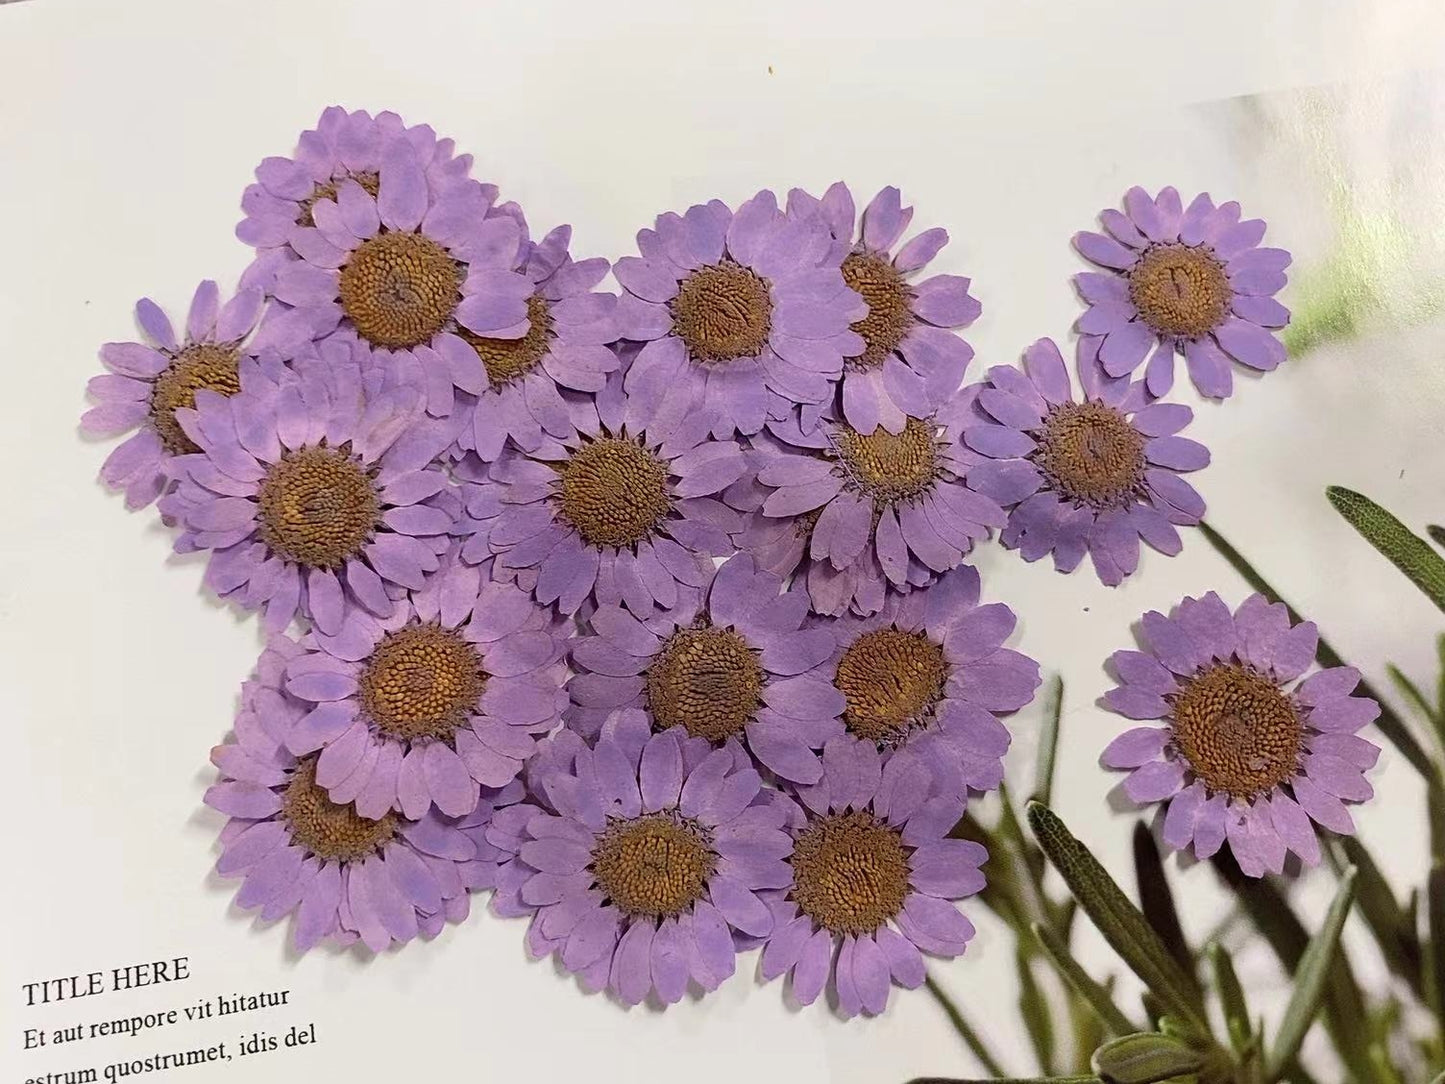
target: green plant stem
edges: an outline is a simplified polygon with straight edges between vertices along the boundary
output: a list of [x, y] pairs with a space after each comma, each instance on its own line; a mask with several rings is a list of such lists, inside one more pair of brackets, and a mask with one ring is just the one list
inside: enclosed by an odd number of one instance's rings
[[1005, 1071], [979, 1034], [965, 1018], [954, 1002], [929, 974], [925, 979], [925, 986], [938, 1003], [954, 1028], [987, 1072], [996, 1077], [1004, 1077]]

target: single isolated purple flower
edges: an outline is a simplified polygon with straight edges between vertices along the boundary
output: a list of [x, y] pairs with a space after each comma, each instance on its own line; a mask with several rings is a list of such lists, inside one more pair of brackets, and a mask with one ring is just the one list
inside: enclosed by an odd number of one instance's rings
[[544, 604], [556, 602], [562, 615], [576, 614], [586, 602], [624, 605], [640, 619], [677, 604], [680, 589], [704, 587], [714, 567], [707, 558], [732, 553], [732, 536], [741, 530], [742, 516], [716, 496], [739, 479], [748, 468], [742, 450], [734, 441], [711, 438], [717, 415], [709, 410], [694, 411], [682, 418], [638, 418], [638, 398], [623, 392], [623, 373], [613, 373], [595, 398], [571, 400], [572, 429], [563, 439], [548, 437], [528, 456], [506, 451], [487, 474], [491, 481], [463, 485], [462, 497], [472, 514], [458, 529], [472, 534], [462, 555], [471, 560], [485, 535], [501, 579], [514, 576]]
[[533, 956], [555, 955], [591, 992], [610, 987], [627, 1005], [637, 1004], [653, 993], [665, 1005], [681, 1000], [691, 980], [705, 991], [716, 989], [735, 969], [734, 933], [756, 938], [769, 934], [772, 914], [756, 892], [787, 883], [785, 809], [779, 802], [757, 802], [762, 789], [758, 773], [731, 753], [673, 730], [654, 735], [641, 712], [621, 712], [590, 749], [572, 734], [563, 745], [566, 756], [540, 754], [530, 773], [532, 787], [547, 808], [510, 807], [507, 823], [517, 827], [517, 857], [497, 891], [502, 910], [535, 912], [526, 940]]
[[773, 439], [761, 438], [752, 442], [756, 479], [751, 502], [756, 509], [742, 543], [757, 552], [760, 565], [785, 577], [801, 567], [815, 612], [835, 616], [850, 609], [865, 615], [881, 609], [887, 591], [920, 587], [959, 565], [978, 539], [1005, 522], [1003, 511], [992, 498], [972, 491], [962, 481], [970, 457], [960, 441], [960, 424], [966, 417], [965, 402], [958, 396], [932, 415], [909, 418], [899, 434], [880, 427], [865, 435], [847, 423], [825, 417], [809, 432], [797, 412], [769, 426]]
[[[365, 111], [349, 112], [336, 105], [324, 109], [315, 129], [301, 133], [293, 157], [266, 157], [256, 169], [256, 181], [242, 193], [243, 221], [236, 226], [237, 238], [263, 252], [287, 246], [298, 230], [314, 227], [317, 203], [337, 204], [341, 185], [350, 180], [374, 197], [378, 194], [383, 151], [387, 143], [400, 137], [412, 147], [433, 192], [465, 180], [472, 162], [471, 155], [455, 156], [453, 140], [439, 138], [426, 124], [407, 127], [398, 115], [387, 111], [373, 117]], [[496, 189], [487, 185], [489, 199], [496, 198]]]
[[[830, 623], [837, 647], [826, 668], [831, 682], [845, 700], [838, 731], [883, 750], [907, 749], [933, 769], [939, 793], [964, 795], [968, 790], [991, 791], [1003, 780], [1003, 760], [1012, 736], [997, 716], [1020, 709], [1031, 701], [1041, 681], [1037, 662], [1003, 645], [1017, 623], [1013, 610], [1001, 603], [979, 606], [980, 580], [975, 568], [961, 565], [930, 586], [904, 595], [890, 595], [879, 613], [866, 619], [847, 615]], [[800, 786], [799, 795], [805, 803], [828, 800], [826, 792]]]
[[1192, 411], [1185, 405], [1146, 402], [1141, 383], [1122, 379], [1096, 383], [1088, 365], [1078, 366], [1085, 397], [1076, 403], [1067, 370], [1055, 343], [1041, 338], [1024, 352], [1023, 371], [1007, 366], [992, 367], [974, 395], [962, 436], [972, 455], [967, 484], [1010, 510], [1001, 541], [1031, 562], [1051, 553], [1058, 571], [1073, 572], [1087, 552], [1102, 583], [1114, 587], [1138, 568], [1140, 538], [1164, 554], [1176, 555], [1183, 546], [1175, 525], [1196, 525], [1204, 515], [1204, 500], [1179, 475], [1202, 468], [1211, 461], [1207, 447], [1177, 434], [1193, 419]]
[[166, 314], [150, 299], [139, 300], [135, 311], [145, 342], [107, 342], [99, 353], [109, 373], [90, 379], [86, 390], [100, 403], [86, 412], [81, 421], [82, 432], [92, 436], [112, 436], [135, 431], [111, 452], [100, 470], [100, 479], [108, 488], [125, 491], [127, 507], [138, 510], [158, 498], [169, 482], [162, 465], [168, 458], [198, 451], [176, 418], [176, 410], [193, 408], [198, 389], [228, 397], [255, 381], [261, 371], [274, 382], [283, 365], [271, 352], [255, 348], [250, 341], [265, 306], [261, 289], [245, 286], [223, 305], [215, 281], [201, 282], [192, 300], [182, 338], [177, 336]]
[[335, 636], [312, 630], [286, 666], [285, 689], [309, 711], [288, 729], [262, 716], [269, 729], [283, 734], [284, 746], [297, 757], [317, 753], [316, 781], [336, 803], [354, 803], [359, 815], [377, 819], [392, 809], [417, 820], [433, 805], [450, 817], [470, 814], [488, 788], [502, 788], [518, 775], [540, 736], [555, 728], [565, 707], [565, 633], [549, 614], [513, 585], [485, 581], [479, 568], [450, 561], [383, 619], [353, 607]]
[[376, 820], [360, 816], [352, 805], [333, 802], [316, 780], [316, 757], [295, 758], [285, 748], [273, 724], [300, 721], [308, 706], [288, 696], [279, 685], [292, 643], [263, 654], [257, 678], [245, 684], [234, 737], [211, 751], [222, 778], [207, 790], [204, 802], [231, 818], [221, 832], [222, 853], [216, 868], [221, 875], [244, 878], [235, 900], [242, 909], [260, 908], [261, 919], [272, 921], [294, 913], [294, 944], [303, 953], [326, 939], [344, 946], [360, 940], [375, 952], [420, 936], [435, 937], [447, 920], [462, 921], [470, 911], [469, 889], [491, 886], [495, 872], [495, 853], [483, 840], [494, 805], [517, 800], [521, 784], [486, 795], [467, 819], [455, 821], [432, 812], [413, 822], [388, 812]]
[[1098, 362], [1110, 377], [1127, 376], [1147, 361], [1145, 379], [1151, 397], [1163, 396], [1173, 385], [1175, 352], [1184, 353], [1190, 376], [1202, 395], [1223, 400], [1232, 393], [1231, 359], [1258, 371], [1272, 371], [1285, 359], [1285, 349], [1275, 332], [1288, 324], [1290, 312], [1273, 297], [1284, 286], [1291, 255], [1284, 249], [1258, 247], [1267, 229], [1263, 219], [1242, 220], [1238, 202], [1215, 205], [1207, 193], [1199, 194], [1185, 209], [1176, 189], [1167, 186], [1154, 198], [1137, 185], [1124, 195], [1125, 213], [1111, 208], [1100, 213], [1106, 233], [1081, 232], [1073, 239], [1078, 252], [1105, 271], [1077, 273], [1074, 284], [1090, 307], [1077, 323], [1081, 334], [1100, 337]]
[[1164, 723], [1130, 729], [1111, 742], [1100, 758], [1105, 767], [1130, 771], [1123, 790], [1137, 803], [1166, 803], [1162, 837], [1169, 846], [1208, 859], [1227, 841], [1243, 873], [1255, 877], [1283, 871], [1287, 850], [1311, 866], [1321, 859], [1315, 824], [1341, 834], [1354, 834], [1354, 824], [1345, 803], [1369, 801], [1374, 790], [1363, 774], [1376, 763], [1379, 748], [1356, 733], [1380, 714], [1376, 701], [1350, 695], [1361, 678], [1357, 670], [1344, 666], [1320, 670], [1294, 685], [1315, 659], [1319, 635], [1313, 622], [1291, 625], [1287, 608], [1255, 594], [1233, 611], [1212, 591], [1200, 599], [1185, 598], [1169, 617], [1152, 610], [1141, 619], [1146, 651], [1117, 651], [1110, 660], [1121, 683], [1106, 694], [1104, 704], [1128, 718]]
[[841, 405], [843, 418], [857, 431], [869, 434], [880, 424], [891, 433], [901, 433], [908, 417], [927, 416], [958, 389], [974, 352], [968, 343], [947, 329], [967, 327], [981, 315], [981, 304], [969, 294], [970, 279], [954, 275], [934, 275], [913, 283], [910, 279], [930, 262], [950, 240], [947, 231], [935, 226], [897, 247], [912, 218], [913, 208], [902, 207], [899, 189], [885, 186], [867, 205], [858, 224], [853, 196], [841, 180], [830, 187], [820, 201], [797, 189], [789, 194], [789, 212], [820, 214], [846, 252], [840, 268], [845, 283], [864, 297], [869, 313], [851, 326], [865, 344], [861, 352], [844, 358]]
[[834, 635], [828, 627], [803, 628], [809, 601], [801, 585], [780, 595], [781, 577], [755, 568], [752, 556], [740, 552], [721, 566], [704, 598], [642, 622], [617, 605], [601, 606], [590, 616], [592, 634], [576, 640], [571, 657], [579, 670], [567, 686], [573, 703], [568, 722], [582, 733], [595, 734], [614, 709], [640, 708], [655, 731], [677, 727], [716, 746], [742, 744], [759, 763], [787, 781], [816, 784], [823, 770], [815, 750], [841, 729], [837, 721], [844, 699], [830, 684], [824, 666], [834, 651]]
[[962, 954], [976, 930], [952, 901], [978, 893], [984, 886], [985, 848], [972, 841], [946, 838], [965, 808], [962, 795], [931, 795], [927, 766], [906, 752], [887, 757], [868, 744], [836, 738], [823, 749], [825, 802], [814, 815], [794, 807], [786, 890], [769, 896], [773, 922], [761, 958], [761, 975], [766, 982], [790, 972], [793, 998], [809, 1005], [831, 984], [842, 1017], [883, 1012], [893, 985], [914, 989], [926, 979], [922, 952], [948, 959]]
[[618, 331], [623, 338], [646, 343], [629, 372], [626, 389], [638, 402], [639, 415], [650, 420], [671, 397], [681, 408], [705, 406], [715, 411], [713, 434], [720, 438], [759, 432], [768, 417], [770, 392], [792, 402], [821, 403], [829, 399], [847, 356], [861, 354], [866, 344], [849, 326], [868, 315], [863, 297], [847, 286], [839, 267], [842, 255], [819, 215], [782, 212], [772, 191], [762, 191], [732, 212], [720, 200], [692, 207], [683, 215], [666, 213], [637, 235], [640, 256], [619, 258], [613, 272], [625, 291], [618, 303]]
[[228, 398], [200, 389], [194, 409], [177, 409], [177, 422], [200, 451], [170, 459], [166, 468], [178, 483], [159, 506], [183, 528], [175, 548], [180, 552], [212, 550], [204, 581], [212, 590], [250, 610], [264, 606], [266, 631], [281, 631], [299, 611], [327, 637], [341, 634], [348, 610], [356, 606], [380, 618], [391, 615], [401, 592], [423, 588], [425, 573], [437, 570], [459, 507], [446, 475], [432, 464], [451, 437], [423, 415], [418, 395], [353, 343], [331, 341], [321, 344], [319, 356], [300, 361], [282, 379]]

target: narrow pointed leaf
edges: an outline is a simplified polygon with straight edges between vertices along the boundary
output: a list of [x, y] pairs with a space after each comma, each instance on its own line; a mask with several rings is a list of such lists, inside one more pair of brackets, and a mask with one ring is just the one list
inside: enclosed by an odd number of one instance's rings
[[1109, 1084], [1154, 1084], [1197, 1071], [1205, 1065], [1203, 1054], [1178, 1040], [1161, 1034], [1140, 1033], [1113, 1040], [1094, 1052], [1093, 1069]]
[[1439, 668], [1439, 676], [1437, 680], [1435, 717], [1440, 728], [1436, 735], [1445, 749], [1445, 634], [1441, 634], [1437, 639], [1437, 660]]
[[1445, 529], [1438, 525], [1432, 524], [1426, 527], [1428, 536], [1438, 545], [1445, 548]]
[[1429, 966], [1432, 1007], [1439, 1019], [1445, 1020], [1445, 867], [1437, 861], [1428, 875], [1426, 893], [1427, 930], [1429, 937]]
[[1244, 991], [1237, 977], [1230, 955], [1223, 945], [1216, 942], [1209, 946], [1208, 953], [1214, 977], [1214, 983], [1229, 1030], [1231, 1042], [1237, 1052], [1241, 1052], [1247, 1047], [1254, 1036], [1249, 1009]]
[[1426, 698], [1424, 694], [1399, 668], [1392, 664], [1387, 664], [1386, 669], [1387, 673], [1405, 700], [1426, 719], [1438, 728], [1439, 724], [1436, 709]]
[[1020, 1012], [1030, 1037], [1040, 1069], [1047, 1074], [1055, 1071], [1054, 1057], [1055, 1043], [1053, 1020], [1048, 1002], [1038, 984], [1033, 972], [1030, 959], [1021, 944], [1015, 955], [1020, 991]]
[[1117, 1038], [1138, 1031], [1137, 1026], [1131, 1022], [1119, 1008], [1107, 990], [1093, 979], [1073, 957], [1064, 943], [1050, 930], [1036, 923], [1032, 928], [1045, 953], [1060, 975], [1098, 1018], [1108, 1033]]
[[988, 1073], [1001, 1077], [1004, 1071], [997, 1059], [979, 1034], [967, 1020], [954, 1002], [935, 981], [930, 974], [925, 977], [925, 985], [944, 1011], [956, 1031]]
[[990, 1077], [986, 1080], [976, 1079], [967, 1080], [954, 1078], [931, 1077], [914, 1079], [908, 1084], [1104, 1084], [1096, 1075], [1055, 1077], [1005, 1078]]
[[1417, 995], [1423, 994], [1420, 943], [1413, 924], [1409, 923], [1391, 888], [1365, 846], [1353, 837], [1342, 837], [1336, 843], [1345, 860], [1341, 861], [1331, 851], [1331, 857], [1339, 869], [1352, 865], [1357, 869], [1357, 907], [1392, 972], [1406, 981]]
[[1188, 979], [1143, 916], [1089, 850], [1071, 834], [1061, 819], [1048, 807], [1034, 801], [1028, 805], [1028, 817], [1035, 837], [1082, 907], [1117, 954], [1159, 999], [1164, 1009], [1190, 1022], [1200, 1033], [1207, 1033], [1202, 1002], [1194, 985]]
[[1194, 969], [1194, 957], [1183, 932], [1157, 845], [1151, 832], [1143, 820], [1135, 824], [1133, 836], [1133, 852], [1140, 905], [1145, 917], [1191, 984], [1198, 990], [1198, 984]]
[[1266, 1060], [1266, 1079], [1272, 1082], [1280, 1079], [1285, 1069], [1295, 1057], [1311, 1024], [1320, 1009], [1343, 927], [1354, 900], [1357, 876], [1355, 869], [1349, 869], [1343, 876], [1341, 885], [1319, 931], [1309, 943], [1294, 974], [1294, 988]]
[[1437, 779], [1428, 783], [1426, 792], [1427, 804], [1427, 819], [1430, 831], [1431, 860], [1437, 863], [1445, 863], [1445, 782]]
[[1359, 533], [1386, 557], [1438, 607], [1445, 611], [1445, 559], [1396, 517], [1364, 495], [1339, 486], [1329, 486], [1326, 491], [1329, 501]]
[[1035, 788], [1029, 799], [1048, 805], [1051, 801], [1052, 787], [1063, 702], [1064, 688], [1062, 676], [1056, 674], [1050, 685], [1044, 709], [1044, 721], [1040, 736], [1036, 773]]

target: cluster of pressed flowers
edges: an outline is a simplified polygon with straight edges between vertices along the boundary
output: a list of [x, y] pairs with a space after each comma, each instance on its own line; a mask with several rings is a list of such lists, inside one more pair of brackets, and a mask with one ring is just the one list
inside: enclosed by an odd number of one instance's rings
[[[846, 185], [664, 213], [638, 234], [636, 256], [574, 259], [566, 225], [534, 239], [523, 210], [471, 176], [472, 161], [426, 127], [332, 107], [287, 158], [266, 158], [243, 197], [238, 236], [257, 251], [232, 298], [203, 282], [179, 331], [149, 299], [136, 307], [145, 341], [105, 345], [85, 432], [129, 436], [100, 472], [133, 509], [156, 503], [181, 552], [207, 551], [207, 588], [260, 617], [268, 638], [205, 801], [226, 816], [219, 872], [243, 878], [236, 901], [270, 921], [292, 914], [296, 945], [361, 942], [377, 952], [467, 917], [472, 894], [488, 890], [497, 914], [530, 917], [525, 944], [629, 1004], [715, 989], [756, 946], [764, 980], [790, 974], [793, 997], [808, 1004], [827, 989], [841, 1014], [881, 1012], [892, 988], [924, 981], [924, 955], [958, 956], [974, 932], [956, 903], [983, 887], [984, 848], [949, 836], [970, 795], [999, 786], [1011, 733], [1000, 719], [1033, 699], [1039, 666], [1006, 645], [1016, 621], [1007, 605], [983, 603], [967, 554], [995, 531], [1006, 546], [1070, 572], [1087, 556], [1105, 585], [1136, 571], [1141, 541], [1172, 555], [1205, 506], [1184, 475], [1207, 465], [1207, 449], [1184, 436], [1192, 411], [1167, 401], [1177, 352], [1205, 395], [1228, 396], [1233, 362], [1261, 371], [1279, 364], [1285, 252], [1258, 247], [1265, 227], [1229, 204], [1133, 190], [1077, 248], [1102, 270], [1082, 274], [1076, 381], [1050, 339], [965, 386], [972, 348], [957, 334], [981, 313], [967, 279], [925, 270], [949, 238], [940, 227], [910, 233], [912, 211], [887, 187], [858, 212]], [[1315, 632], [1255, 597], [1232, 611], [1213, 594], [1143, 620], [1149, 651], [1117, 653], [1113, 709], [1156, 724], [1126, 732], [1103, 755], [1139, 802], [1170, 800], [1164, 838], [1204, 856], [1227, 842], [1250, 873], [1319, 857], [1312, 821], [1346, 832], [1376, 748], [1353, 734], [1374, 716], [1348, 669], [1321, 671], [1286, 692], [1313, 660]]]

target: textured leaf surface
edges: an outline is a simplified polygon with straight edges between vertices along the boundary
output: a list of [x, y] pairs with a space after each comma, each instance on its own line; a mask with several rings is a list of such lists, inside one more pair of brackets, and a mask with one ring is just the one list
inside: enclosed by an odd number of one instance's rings
[[1342, 487], [1332, 486], [1327, 488], [1327, 497], [1336, 509], [1361, 535], [1386, 557], [1441, 609], [1445, 611], [1445, 558], [1392, 514], [1364, 495]]

